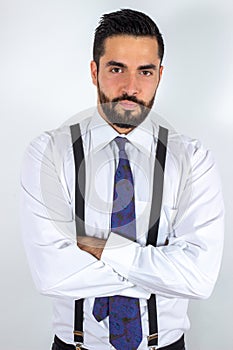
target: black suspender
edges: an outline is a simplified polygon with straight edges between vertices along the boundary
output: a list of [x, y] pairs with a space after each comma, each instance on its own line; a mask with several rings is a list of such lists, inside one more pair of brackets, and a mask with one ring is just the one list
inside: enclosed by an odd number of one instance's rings
[[75, 175], [76, 173], [75, 180], [75, 203], [76, 235], [85, 235], [85, 227], [84, 223], [85, 215], [85, 205], [84, 201], [85, 195], [84, 197], [85, 189], [85, 165], [83, 145], [82, 140], [80, 128], [79, 124], [71, 125], [71, 133], [73, 148], [75, 167]]
[[[159, 131], [154, 172], [152, 202], [150, 216], [149, 233], [148, 231], [147, 245], [157, 246], [157, 241], [163, 193], [164, 171], [166, 158], [168, 131], [166, 128], [160, 126]], [[85, 235], [85, 227], [84, 223], [85, 215], [85, 205], [84, 201], [85, 195], [85, 164], [83, 147], [81, 133], [79, 124], [70, 126], [73, 146], [76, 179], [75, 182], [75, 204], [76, 226], [76, 231], [77, 235]], [[148, 301], [149, 331], [148, 346], [156, 346], [158, 343], [158, 331], [157, 314], [156, 297], [153, 293]], [[74, 342], [80, 345], [83, 343], [83, 305], [84, 299], [75, 300], [74, 329]]]
[[[160, 126], [159, 131], [156, 153], [156, 158], [155, 160], [153, 186], [152, 201], [150, 216], [149, 233], [148, 231], [147, 245], [151, 245], [156, 246], [157, 242], [159, 226], [161, 209], [162, 203], [163, 190], [164, 176], [164, 172], [166, 157], [167, 146], [168, 130]], [[158, 330], [157, 313], [156, 296], [152, 293], [147, 303], [148, 307], [149, 329], [148, 346], [154, 346], [158, 345]]]
[[[75, 211], [76, 231], [76, 235], [85, 235], [85, 227], [84, 223], [85, 215], [85, 205], [84, 201], [85, 195], [85, 167], [83, 146], [80, 128], [80, 124], [75, 124], [70, 127], [71, 131], [71, 135], [73, 148], [75, 167]], [[84, 299], [79, 299], [75, 301], [74, 326], [74, 342], [78, 344], [83, 344], [83, 307]]]

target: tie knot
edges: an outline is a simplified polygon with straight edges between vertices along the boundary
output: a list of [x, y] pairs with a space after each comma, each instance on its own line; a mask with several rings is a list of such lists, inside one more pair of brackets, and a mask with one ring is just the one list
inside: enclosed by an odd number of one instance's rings
[[119, 136], [114, 139], [117, 144], [117, 145], [119, 149], [119, 151], [121, 151], [125, 152], [125, 145], [128, 140], [126, 139], [128, 138], [123, 137], [119, 137]]

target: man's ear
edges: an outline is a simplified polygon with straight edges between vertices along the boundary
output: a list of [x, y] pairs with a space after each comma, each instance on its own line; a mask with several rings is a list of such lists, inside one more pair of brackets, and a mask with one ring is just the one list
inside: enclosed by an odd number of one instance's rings
[[160, 80], [161, 79], [164, 67], [161, 65], [159, 69], [159, 82]]
[[95, 86], [97, 86], [97, 65], [95, 61], [91, 61], [90, 65], [91, 73], [92, 81]]

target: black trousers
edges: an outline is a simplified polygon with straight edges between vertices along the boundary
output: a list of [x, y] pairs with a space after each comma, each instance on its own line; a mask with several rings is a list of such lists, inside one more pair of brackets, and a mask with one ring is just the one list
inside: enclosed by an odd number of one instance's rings
[[[50, 350], [75, 350], [75, 346], [70, 344], [65, 343], [55, 335], [54, 340], [54, 344], [53, 342], [52, 349]], [[86, 350], [88, 349], [82, 348], [82, 350]]]
[[[70, 344], [66, 344], [55, 335], [54, 340], [54, 342], [51, 350], [75, 350], [75, 346]], [[183, 335], [179, 340], [172, 344], [161, 348], [158, 350], [185, 350], [184, 337]], [[89, 349], [81, 348], [84, 350], [88, 350]]]

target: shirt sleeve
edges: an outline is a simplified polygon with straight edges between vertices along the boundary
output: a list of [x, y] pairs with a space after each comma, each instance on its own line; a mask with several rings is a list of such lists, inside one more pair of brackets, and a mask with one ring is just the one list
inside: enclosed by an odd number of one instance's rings
[[223, 246], [223, 222], [224, 210], [219, 177], [214, 160], [209, 151], [199, 148], [193, 154], [191, 160], [191, 167], [176, 210], [176, 215], [168, 245], [156, 247], [150, 245], [146, 246], [133, 242], [114, 233], [111, 233], [101, 257], [102, 261], [111, 266], [120, 274], [134, 283], [143, 287], [152, 293], [168, 297], [195, 298], [199, 299], [206, 298], [211, 294], [220, 268]]
[[149, 298], [149, 292], [137, 286], [114, 271], [111, 266], [105, 264], [86, 252], [78, 248], [76, 244], [76, 231], [71, 200], [63, 178], [57, 169], [55, 156], [52, 151], [52, 140], [49, 134], [45, 133], [31, 143], [25, 153], [21, 174], [21, 221], [23, 240], [31, 271], [35, 284], [41, 293], [49, 296], [78, 298], [113, 295], [115, 294], [145, 298]]

